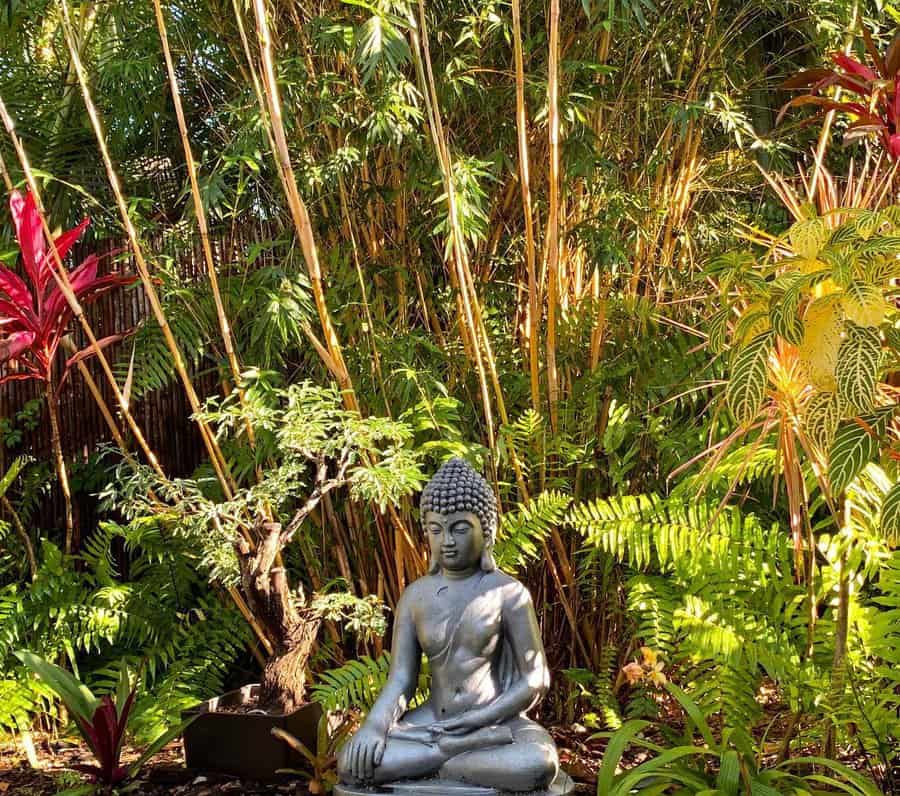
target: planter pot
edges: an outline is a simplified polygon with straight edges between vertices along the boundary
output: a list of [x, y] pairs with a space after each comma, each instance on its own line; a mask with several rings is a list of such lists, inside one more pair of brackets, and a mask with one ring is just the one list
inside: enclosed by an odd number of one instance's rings
[[267, 781], [278, 779], [278, 769], [304, 767], [305, 759], [286, 743], [271, 734], [271, 729], [276, 727], [284, 730], [297, 738], [313, 752], [316, 748], [318, 722], [322, 713], [319, 703], [307, 703], [289, 714], [276, 714], [245, 712], [234, 712], [235, 708], [255, 703], [260, 685], [253, 684], [209, 700], [183, 712], [183, 720], [197, 716], [185, 730], [183, 736], [186, 766], [191, 769], [224, 773], [247, 779]]

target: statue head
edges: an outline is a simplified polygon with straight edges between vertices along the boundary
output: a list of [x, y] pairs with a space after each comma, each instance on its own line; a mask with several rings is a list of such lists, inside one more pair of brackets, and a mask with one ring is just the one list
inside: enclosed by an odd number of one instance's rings
[[[497, 500], [488, 482], [463, 459], [452, 459], [443, 464], [422, 492], [422, 498], [419, 504], [419, 514], [426, 531], [430, 512], [440, 516], [442, 520], [459, 522], [465, 527], [465, 520], [482, 534], [480, 549], [480, 566], [487, 573], [498, 568], [493, 555], [494, 543], [497, 537]], [[432, 556], [428, 571], [433, 574], [439, 571], [441, 566], [440, 556], [436, 555], [432, 545]]]

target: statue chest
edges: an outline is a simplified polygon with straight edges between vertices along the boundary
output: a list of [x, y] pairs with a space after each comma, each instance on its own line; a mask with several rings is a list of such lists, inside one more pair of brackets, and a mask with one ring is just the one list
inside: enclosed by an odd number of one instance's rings
[[498, 648], [502, 634], [502, 603], [497, 594], [489, 591], [474, 595], [454, 594], [447, 588], [438, 590], [431, 609], [420, 616], [416, 626], [419, 643], [433, 665], [452, 659], [458, 660], [462, 653], [478, 658], [491, 657]]

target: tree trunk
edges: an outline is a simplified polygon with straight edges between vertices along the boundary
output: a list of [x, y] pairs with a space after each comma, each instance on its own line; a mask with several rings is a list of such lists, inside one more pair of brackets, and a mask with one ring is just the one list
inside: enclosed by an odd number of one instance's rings
[[51, 446], [54, 454], [57, 474], [64, 499], [66, 532], [65, 537], [65, 554], [71, 554], [76, 543], [74, 527], [72, 501], [66, 466], [62, 450], [58, 416], [58, 405], [53, 385], [52, 379], [48, 379], [45, 386], [45, 394], [47, 401], [51, 427]]
[[265, 666], [262, 679], [259, 701], [259, 707], [278, 713], [288, 713], [303, 705], [305, 701], [307, 664], [313, 648], [321, 620], [318, 616], [310, 615], [299, 620], [288, 643], [278, 649]]
[[292, 711], [304, 703], [307, 663], [314, 646], [321, 620], [308, 606], [303, 596], [291, 594], [284, 568], [275, 565], [280, 550], [286, 541], [281, 534], [281, 525], [265, 521], [257, 527], [258, 544], [252, 551], [247, 540], [241, 539], [237, 546], [243, 590], [250, 610], [265, 629], [274, 646], [274, 653], [264, 668], [258, 707], [272, 712], [285, 713]]

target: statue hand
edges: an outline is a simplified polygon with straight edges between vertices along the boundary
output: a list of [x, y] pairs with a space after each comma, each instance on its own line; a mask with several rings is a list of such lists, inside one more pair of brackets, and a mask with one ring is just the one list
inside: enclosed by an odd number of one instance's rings
[[455, 717], [430, 725], [429, 729], [438, 737], [443, 734], [462, 735], [480, 729], [486, 725], [476, 716], [473, 711], [468, 711]]
[[381, 763], [385, 748], [387, 733], [382, 731], [378, 728], [364, 723], [357, 733], [347, 742], [341, 751], [342, 761], [341, 768], [350, 774], [352, 778], [360, 782], [370, 782], [374, 777], [374, 771]]

